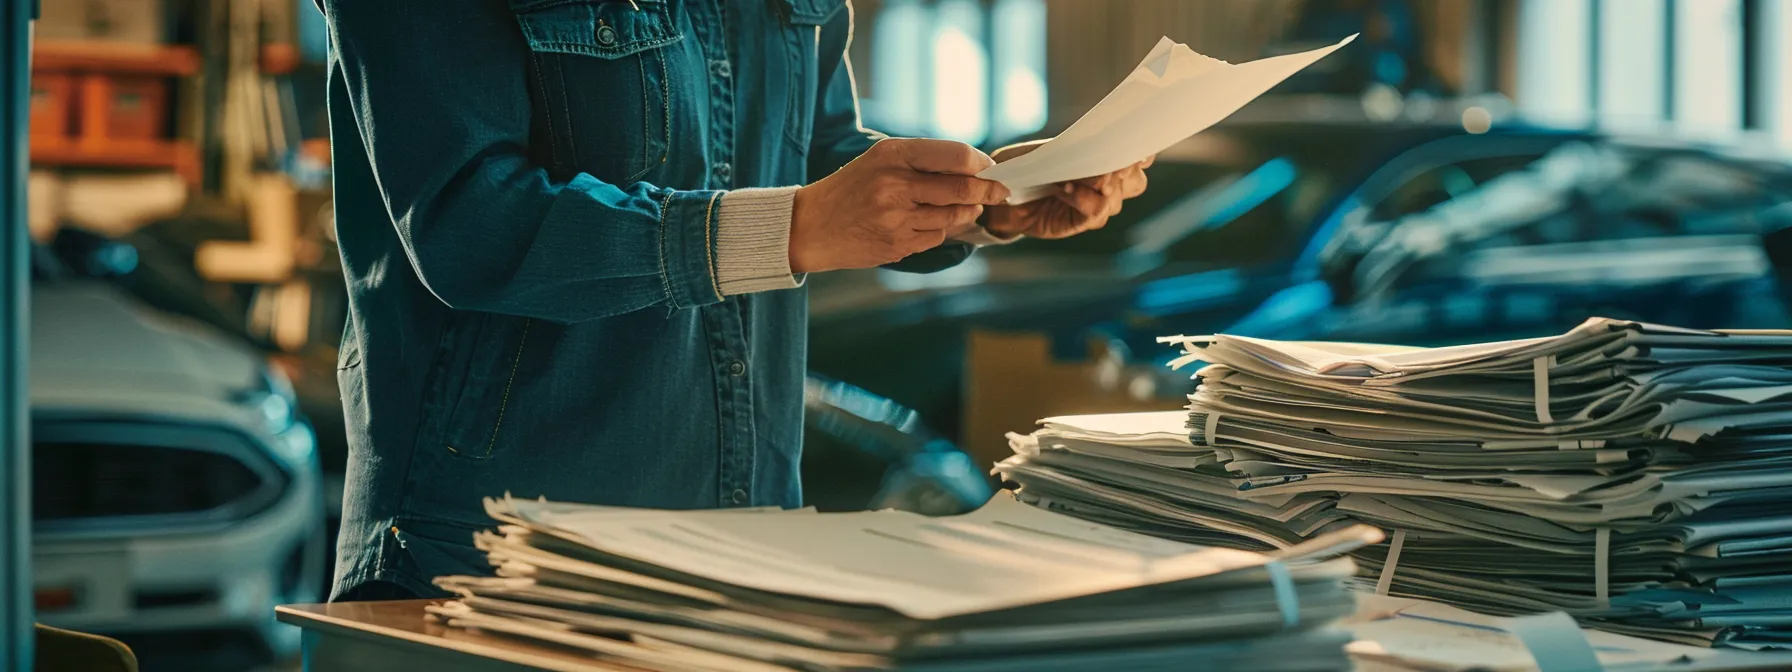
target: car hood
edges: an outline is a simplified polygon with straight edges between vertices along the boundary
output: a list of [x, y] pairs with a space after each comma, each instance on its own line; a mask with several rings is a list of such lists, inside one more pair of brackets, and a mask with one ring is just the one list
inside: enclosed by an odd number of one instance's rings
[[33, 407], [81, 408], [130, 407], [194, 408], [227, 405], [241, 392], [264, 385], [261, 354], [205, 326], [143, 307], [119, 289], [98, 281], [68, 281], [34, 285], [31, 299], [30, 390]]

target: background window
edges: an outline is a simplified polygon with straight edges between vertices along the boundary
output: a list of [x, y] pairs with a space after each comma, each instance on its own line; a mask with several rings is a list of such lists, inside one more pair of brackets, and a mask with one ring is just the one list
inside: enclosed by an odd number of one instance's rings
[[926, 132], [930, 120], [929, 107], [931, 87], [926, 86], [926, 74], [931, 72], [930, 64], [932, 51], [923, 48], [932, 24], [931, 10], [916, 0], [889, 0], [877, 16], [872, 38], [873, 49], [871, 62], [873, 91], [861, 104], [866, 123], [872, 127], [899, 135], [916, 135]]
[[995, 119], [993, 140], [1000, 142], [1034, 133], [1044, 128], [1047, 122], [1048, 104], [1045, 76], [1046, 50], [1046, 9], [1044, 0], [998, 0], [993, 11], [992, 27]]
[[1675, 122], [1683, 129], [1692, 132], [1724, 132], [1739, 129], [1742, 122], [1742, 53], [1741, 0], [1682, 0], [1674, 4], [1675, 36], [1673, 73], [1675, 94], [1673, 109]]
[[1553, 120], [1571, 120], [1585, 117], [1590, 109], [1591, 80], [1588, 38], [1592, 35], [1590, 0], [1526, 0], [1521, 4], [1519, 34], [1522, 40], [1519, 52], [1517, 103], [1529, 117]]
[[868, 126], [899, 135], [929, 135], [993, 147], [1040, 131], [1047, 125], [1046, 38], [1046, 4], [1044, 0], [885, 0], [873, 20], [869, 72], [870, 91], [863, 92], [861, 107]]
[[982, 5], [976, 0], [946, 0], [938, 5], [932, 49], [933, 57], [933, 130], [937, 136], [979, 145], [987, 139], [989, 131], [989, 60], [986, 47], [982, 39], [984, 18]]
[[1758, 80], [1762, 85], [1762, 95], [1768, 109], [1761, 119], [1778, 137], [1782, 146], [1792, 148], [1792, 0], [1766, 0], [1763, 4], [1763, 22], [1767, 25], [1759, 33], [1768, 37], [1763, 43], [1764, 52], [1762, 77]]
[[1665, 111], [1665, 46], [1667, 21], [1665, 0], [1624, 0], [1615, 3], [1608, 0], [1602, 4], [1598, 19], [1598, 111], [1602, 121], [1613, 125], [1650, 124], [1661, 120]]

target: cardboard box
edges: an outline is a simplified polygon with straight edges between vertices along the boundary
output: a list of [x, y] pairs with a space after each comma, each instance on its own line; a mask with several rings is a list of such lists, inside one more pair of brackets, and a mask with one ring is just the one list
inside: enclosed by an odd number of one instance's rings
[[158, 76], [90, 74], [83, 76], [79, 102], [82, 110], [79, 134], [87, 142], [137, 141], [163, 139], [167, 138], [168, 100], [168, 81]]
[[979, 466], [988, 467], [1012, 454], [1005, 437], [1008, 432], [1025, 433], [1036, 429], [1038, 420], [1058, 415], [1177, 410], [1187, 406], [1179, 397], [1157, 395], [1157, 377], [1126, 362], [1124, 354], [1100, 339], [1091, 339], [1084, 361], [1064, 361], [1052, 355], [1050, 340], [1042, 334], [972, 331], [967, 338], [963, 434], [960, 445]]
[[29, 114], [29, 136], [41, 138], [65, 139], [71, 134], [74, 100], [74, 81], [69, 75], [58, 73], [40, 73], [33, 76], [30, 83]]
[[36, 28], [37, 40], [99, 40], [143, 44], [161, 44], [168, 41], [168, 17], [165, 0], [44, 0], [41, 4], [41, 12]]

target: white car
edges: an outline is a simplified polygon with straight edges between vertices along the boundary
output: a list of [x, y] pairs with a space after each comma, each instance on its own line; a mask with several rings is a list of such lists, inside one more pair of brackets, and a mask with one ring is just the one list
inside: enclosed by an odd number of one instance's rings
[[321, 600], [327, 542], [314, 433], [296, 411], [290, 386], [256, 353], [206, 326], [148, 309], [106, 281], [70, 278], [41, 280], [33, 286], [30, 376], [33, 452], [33, 548], [37, 615], [47, 625], [119, 637], [147, 656], [191, 646], [213, 663], [223, 656], [271, 659], [292, 656], [299, 647], [298, 630], [274, 621], [276, 604]]

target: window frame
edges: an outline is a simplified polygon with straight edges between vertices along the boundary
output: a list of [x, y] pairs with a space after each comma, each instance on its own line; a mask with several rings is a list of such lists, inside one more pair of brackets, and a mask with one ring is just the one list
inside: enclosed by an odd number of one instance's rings
[[[865, 69], [860, 101], [867, 125], [890, 133], [957, 138], [984, 147], [995, 147], [1037, 135], [1050, 124], [1050, 86], [1046, 45], [1048, 21], [1042, 19], [1049, 10], [1048, 0], [886, 0], [859, 27], [872, 37], [860, 66]], [[954, 134], [942, 126], [940, 72], [943, 65], [935, 56], [942, 33], [955, 27], [978, 47], [982, 63], [980, 119], [969, 136]], [[1041, 94], [1038, 128], [1022, 129], [1008, 123], [1004, 84], [1008, 73], [1016, 68], [1035, 69]], [[1014, 45], [998, 32], [997, 21], [1013, 2], [1036, 2], [1041, 19], [1038, 23], [1037, 45]], [[976, 18], [965, 26], [943, 20], [943, 9], [962, 14], [968, 5]], [[911, 22], [917, 25], [901, 25], [884, 23], [893, 20]], [[906, 44], [888, 45], [888, 39], [903, 39]]]

